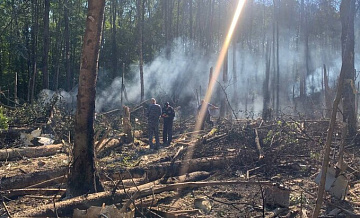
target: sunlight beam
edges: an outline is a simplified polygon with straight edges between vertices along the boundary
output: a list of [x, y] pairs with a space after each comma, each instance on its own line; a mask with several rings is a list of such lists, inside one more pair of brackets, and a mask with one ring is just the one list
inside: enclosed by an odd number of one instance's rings
[[[235, 12], [230, 26], [224, 42], [218, 58], [215, 67], [212, 78], [211, 78], [204, 98], [205, 102], [210, 102], [210, 101], [216, 81], [220, 74], [221, 69], [229, 46], [235, 29], [246, 0], [239, 0], [237, 7]], [[200, 110], [198, 119], [196, 119], [195, 128], [195, 132], [197, 132], [192, 135], [192, 141], [194, 141], [198, 136], [198, 131], [201, 127], [201, 123], [202, 123], [205, 116], [206, 106], [207, 105], [203, 104]], [[193, 145], [191, 148], [190, 146], [186, 155], [186, 159], [188, 158], [192, 158], [193, 152]], [[188, 165], [186, 165], [182, 168], [181, 172], [182, 174], [186, 173], [188, 169]]]

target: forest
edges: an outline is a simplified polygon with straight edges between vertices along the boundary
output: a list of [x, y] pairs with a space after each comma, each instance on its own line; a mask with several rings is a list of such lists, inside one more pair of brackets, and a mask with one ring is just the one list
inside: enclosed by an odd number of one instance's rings
[[[78, 0], [0, 0], [0, 124], [0, 217], [310, 217], [347, 217], [360, 216], [360, 160], [358, 128], [359, 72], [360, 0]], [[153, 97], [161, 107], [168, 102], [174, 109], [173, 142], [167, 146], [165, 142], [158, 149], [152, 149], [147, 116], [148, 106]], [[202, 129], [204, 107], [200, 107], [202, 99], [212, 104], [209, 121]], [[159, 129], [162, 138], [165, 119], [160, 118]]]

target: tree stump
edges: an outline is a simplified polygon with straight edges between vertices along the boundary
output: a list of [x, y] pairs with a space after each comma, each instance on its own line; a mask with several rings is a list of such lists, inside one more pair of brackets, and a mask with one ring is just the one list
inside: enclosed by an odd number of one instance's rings
[[123, 108], [123, 130], [126, 135], [125, 140], [126, 143], [130, 143], [134, 140], [132, 132], [132, 127], [130, 121], [130, 112], [129, 107], [125, 106]]

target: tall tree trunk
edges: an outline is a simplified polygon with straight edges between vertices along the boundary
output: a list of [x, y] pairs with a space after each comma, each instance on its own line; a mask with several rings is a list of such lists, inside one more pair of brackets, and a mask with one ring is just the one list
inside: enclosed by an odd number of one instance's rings
[[325, 116], [326, 118], [330, 118], [331, 114], [331, 100], [330, 89], [328, 83], [328, 76], [326, 68], [326, 67], [325, 63], [323, 66], [324, 82], [324, 93], [325, 107]]
[[138, 23], [139, 37], [138, 42], [139, 50], [139, 65], [141, 92], [141, 97], [140, 102], [143, 102], [144, 100], [144, 81], [143, 62], [143, 36], [144, 18], [144, 0], [137, 0], [136, 3], [137, 3], [138, 15]]
[[239, 102], [238, 87], [238, 80], [237, 63], [237, 35], [235, 32], [234, 39], [232, 40], [233, 48], [233, 62], [232, 67], [234, 83], [234, 89], [233, 98], [234, 108], [237, 112]]
[[355, 101], [355, 96], [356, 92], [355, 83], [354, 54], [354, 28], [355, 6], [355, 0], [343, 0], [341, 3], [340, 13], [342, 28], [341, 42], [342, 44], [342, 69], [345, 73], [345, 80], [343, 96], [343, 121], [348, 123], [348, 133], [350, 137], [355, 136], [356, 132], [356, 126]]
[[263, 120], [267, 121], [271, 119], [271, 110], [269, 106], [270, 102], [270, 92], [269, 88], [270, 82], [270, 55], [270, 43], [268, 42], [266, 47], [265, 62], [266, 63], [265, 70], [265, 79], [263, 85], [263, 97], [264, 95], [263, 104], [263, 109], [262, 116]]
[[[63, 52], [57, 52], [55, 56], [55, 61], [54, 68], [55, 74], [53, 80], [53, 90], [57, 91], [59, 87], [59, 83], [60, 65]], [[56, 36], [55, 47], [57, 51], [60, 51], [62, 47], [62, 43], [63, 41], [60, 33], [61, 21], [61, 16], [58, 16], [57, 20], [56, 18], [56, 33], [58, 33]], [[59, 7], [61, 7], [60, 5]]]
[[118, 63], [117, 52], [117, 45], [116, 41], [117, 35], [116, 27], [117, 9], [117, 0], [112, 0], [111, 8], [112, 16], [112, 54], [111, 59], [112, 57], [112, 79], [115, 79], [117, 76], [117, 67]]
[[70, 42], [69, 23], [69, 17], [68, 13], [69, 9], [68, 10], [69, 4], [68, 0], [64, 0], [64, 26], [65, 24], [64, 31], [64, 38], [65, 44], [64, 42], [65, 48], [65, 65], [66, 77], [66, 81], [67, 87], [66, 85], [66, 90], [69, 91], [72, 89], [72, 82], [73, 78], [71, 77], [70, 60]]
[[14, 91], [14, 102], [16, 103], [15, 106], [16, 107], [19, 101], [18, 100], [18, 86], [17, 88], [18, 84], [18, 74], [19, 73], [15, 72], [15, 76]]
[[29, 72], [29, 77], [28, 96], [28, 101], [31, 102], [33, 101], [34, 97], [37, 69], [37, 53], [38, 25], [38, 2], [37, 0], [33, 0], [32, 3], [33, 19], [31, 35], [32, 39], [32, 46], [31, 63], [32, 69], [30, 73]]
[[[305, 20], [305, 11], [304, 9], [305, 5], [304, 0], [301, 0], [300, 13], [300, 21], [299, 34], [299, 38], [297, 47], [299, 51], [300, 55], [301, 55], [303, 51], [300, 47], [299, 44], [303, 42], [304, 41], [306, 25]], [[300, 70], [300, 98], [302, 102], [305, 98], [306, 94], [306, 74], [305, 70]], [[301, 66], [299, 63], [298, 67]], [[302, 69], [302, 67], [299, 68]]]
[[188, 0], [189, 2], [189, 39], [193, 39], [193, 0]]
[[45, 3], [44, 22], [44, 33], [43, 38], [44, 36], [43, 55], [43, 89], [49, 89], [49, 79], [48, 62], [49, 44], [49, 18], [50, 4], [50, 0], [45, 0], [44, 3]]
[[[228, 81], [228, 51], [226, 51], [226, 53], [223, 64], [223, 81], [222, 85], [224, 86], [224, 90], [226, 90], [227, 85]], [[224, 118], [227, 114], [227, 104], [225, 94], [227, 94], [222, 92], [220, 95], [221, 97], [221, 103], [220, 112], [220, 116]]]
[[276, 115], [278, 118], [280, 111], [280, 74], [279, 51], [279, 20], [277, 17], [276, 22]]
[[98, 177], [96, 174], [94, 145], [94, 124], [96, 85], [98, 67], [99, 51], [101, 39], [102, 25], [104, 13], [105, 0], [88, 0], [88, 12], [86, 22], [86, 27], [83, 44], [79, 80], [79, 84], [77, 102], [77, 109], [75, 119], [75, 142], [73, 150], [73, 162], [70, 171], [68, 183], [68, 193], [72, 196], [78, 196], [87, 193], [91, 193], [103, 190]]

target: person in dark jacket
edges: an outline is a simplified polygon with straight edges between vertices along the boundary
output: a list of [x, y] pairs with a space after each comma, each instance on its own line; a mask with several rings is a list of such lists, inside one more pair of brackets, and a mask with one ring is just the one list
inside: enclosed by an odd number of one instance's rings
[[164, 122], [163, 125], [163, 144], [166, 145], [170, 145], [170, 144], [172, 141], [172, 135], [173, 121], [175, 116], [175, 112], [172, 106], [170, 106], [169, 102], [166, 102], [162, 110], [162, 117]]
[[201, 116], [200, 115], [201, 108], [203, 104], [204, 104], [206, 108], [205, 110], [205, 114], [202, 120], [201, 125], [201, 130], [205, 129], [204, 128], [205, 121], [213, 127], [213, 121], [211, 121], [210, 116], [210, 109], [218, 109], [218, 107], [209, 103], [205, 102], [203, 98], [201, 101], [201, 103], [198, 107], [197, 111], [198, 115], [198, 119], [200, 119]]
[[[160, 105], [156, 103], [156, 101], [153, 97], [152, 99], [147, 112], [148, 122], [148, 132], [150, 148], [153, 149], [158, 149], [159, 145], [160, 147], [159, 136], [159, 119], [162, 113], [162, 110]], [[155, 136], [156, 145], [154, 147], [153, 140], [153, 136]]]

